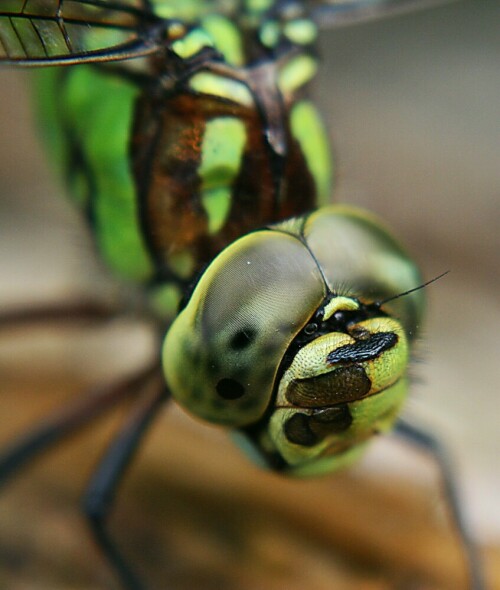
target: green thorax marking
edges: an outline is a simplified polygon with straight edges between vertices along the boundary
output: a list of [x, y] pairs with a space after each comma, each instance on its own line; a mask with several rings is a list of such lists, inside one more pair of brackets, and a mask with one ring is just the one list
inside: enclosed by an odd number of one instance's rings
[[201, 179], [201, 199], [202, 205], [208, 217], [208, 233], [213, 234], [220, 230], [227, 218], [231, 205], [231, 186], [240, 168], [246, 136], [244, 124], [240, 119], [228, 117], [213, 119], [207, 122], [202, 147], [202, 158], [198, 173]]
[[[238, 10], [232, 5], [233, 19], [216, 12], [228, 3], [153, 0], [152, 9], [162, 17], [174, 19], [171, 30], [177, 29], [175, 39], [168, 41], [166, 57], [123, 64], [123, 76], [108, 73], [105, 66], [56, 69], [41, 73], [42, 119], [52, 122], [46, 135], [66, 167], [74, 199], [86, 210], [101, 254], [112, 270], [131, 281], [167, 286], [155, 292], [169, 294], [158, 299], [172, 302], [172, 293], [181, 291], [203, 265], [239, 236], [267, 224], [298, 215], [328, 201], [330, 190], [329, 145], [316, 109], [305, 97], [308, 84], [315, 74], [318, 64], [311, 48], [316, 36], [314, 26], [299, 14], [292, 18], [277, 16], [274, 2], [249, 0]], [[150, 75], [155, 91], [128, 78], [129, 71]], [[208, 50], [213, 52], [194, 69], [189, 65]]]
[[304, 98], [306, 87], [316, 73], [317, 63], [309, 44], [315, 40], [314, 26], [303, 19], [273, 21], [276, 33], [273, 41], [262, 42], [263, 31], [268, 22], [263, 18], [273, 3], [249, 3], [245, 4], [246, 12], [234, 22], [221, 15], [203, 15], [171, 49], [187, 60], [194, 59], [202, 46], [216, 49], [225, 59], [208, 60], [180, 80], [166, 97], [143, 96], [138, 108], [132, 152], [144, 231], [149, 250], [156, 266], [158, 279], [189, 280], [176, 271], [178, 257], [194, 261], [193, 271], [207, 263], [224, 247], [241, 235], [263, 225], [300, 214], [328, 201], [331, 183], [330, 156], [328, 141], [315, 106]]
[[137, 199], [128, 156], [129, 135], [132, 123], [134, 102], [137, 92], [134, 87], [118, 78], [99, 74], [89, 66], [75, 68], [45, 70], [39, 74], [37, 96], [43, 97], [40, 106], [41, 121], [46, 122], [47, 137], [59, 158], [64, 160], [72, 195], [86, 211], [90, 220], [100, 252], [105, 260], [118, 274], [135, 281], [145, 281], [152, 275], [153, 267], [145, 246], [139, 220]]

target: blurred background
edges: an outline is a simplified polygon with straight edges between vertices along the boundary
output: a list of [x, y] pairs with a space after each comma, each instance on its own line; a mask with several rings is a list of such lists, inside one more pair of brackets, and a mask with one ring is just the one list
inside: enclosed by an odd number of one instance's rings
[[[500, 588], [500, 512], [499, 501], [500, 400], [498, 391], [500, 252], [499, 223], [500, 151], [499, 0], [465, 0], [420, 12], [326, 32], [322, 36], [323, 69], [316, 89], [335, 147], [338, 168], [335, 200], [367, 207], [385, 219], [415, 256], [427, 280], [449, 269], [449, 274], [428, 288], [429, 312], [413, 373], [415, 382], [406, 414], [439, 436], [451, 452], [460, 482], [462, 498], [475, 535], [486, 548], [492, 587]], [[350, 474], [315, 483], [284, 482], [268, 474], [261, 475], [232, 449], [224, 435], [190, 420], [176, 410], [158, 419], [117, 511], [117, 529], [124, 538], [132, 530], [128, 551], [146, 557], [142, 565], [159, 589], [164, 579], [180, 588], [300, 588], [331, 588], [332, 575], [337, 575], [335, 588], [409, 588], [412, 579], [416, 588], [466, 588], [460, 558], [442, 513], [433, 465], [390, 440], [376, 443], [363, 465]], [[112, 282], [96, 260], [83, 222], [64, 198], [64, 189], [38, 141], [28, 92], [30, 72], [0, 71], [0, 310], [104, 295]], [[0, 502], [0, 586], [8, 588], [88, 588], [113, 588], [112, 579], [91, 547], [76, 513], [78, 493], [102, 446], [122, 417], [119, 413], [23, 475]], [[0, 433], [2, 442], [86, 386], [141, 366], [155, 345], [145, 326], [116, 320], [105, 327], [23, 330], [9, 330], [0, 335]], [[177, 566], [165, 579], [163, 549], [175, 554]], [[242, 550], [247, 574], [238, 569], [235, 544]], [[431, 532], [419, 528], [430, 513]], [[331, 564], [331, 547], [341, 556]], [[416, 539], [428, 549], [416, 550]]]

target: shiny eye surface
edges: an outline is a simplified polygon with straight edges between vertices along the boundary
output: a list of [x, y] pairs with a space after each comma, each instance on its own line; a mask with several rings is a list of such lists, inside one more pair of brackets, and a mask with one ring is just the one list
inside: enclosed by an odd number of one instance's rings
[[163, 356], [167, 382], [177, 400], [192, 412], [208, 420], [233, 426], [238, 426], [257, 422], [267, 410], [270, 403], [279, 366], [289, 344], [325, 296], [325, 285], [311, 255], [301, 242], [292, 236], [279, 232], [261, 231], [242, 238], [227, 248], [208, 268], [196, 287], [188, 303], [170, 328], [165, 342]]

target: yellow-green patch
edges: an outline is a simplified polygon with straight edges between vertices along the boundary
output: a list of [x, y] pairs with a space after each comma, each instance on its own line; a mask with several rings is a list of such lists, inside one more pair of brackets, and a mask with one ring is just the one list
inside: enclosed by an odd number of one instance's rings
[[154, 313], [165, 320], [169, 320], [175, 317], [182, 295], [180, 288], [177, 285], [170, 283], [158, 286], [157, 286], [152, 289], [149, 294], [150, 305]]
[[253, 98], [251, 92], [245, 84], [229, 78], [208, 72], [199, 72], [191, 78], [189, 84], [192, 90], [204, 94], [211, 95], [230, 100], [236, 103], [246, 106], [251, 106], [253, 103]]
[[[94, 192], [91, 205], [97, 243], [105, 259], [112, 268], [127, 279], [142, 281], [150, 278], [153, 266], [143, 240], [138, 213], [135, 188], [130, 169], [128, 147], [134, 111], [134, 100], [138, 90], [118, 78], [97, 74], [92, 68], [72, 68], [65, 80], [64, 92], [58, 89], [60, 98], [64, 100], [65, 110], [72, 126], [75, 139], [83, 147], [94, 184]], [[101, 100], [101, 96], [107, 96], [106, 100]]]
[[207, 33], [201, 29], [197, 28], [190, 31], [182, 38], [177, 40], [172, 43], [171, 48], [178, 56], [184, 59], [190, 58], [199, 53], [204, 47], [213, 47], [213, 41]]
[[259, 37], [263, 45], [269, 48], [272, 48], [276, 46], [279, 40], [281, 32], [281, 29], [278, 22], [269, 20], [271, 21], [264, 22], [259, 32]]
[[288, 93], [292, 93], [306, 84], [316, 75], [318, 68], [317, 60], [308, 55], [298, 55], [285, 64], [279, 73], [278, 80], [278, 85], [280, 89], [284, 94]]
[[225, 222], [231, 206], [232, 184], [239, 172], [246, 141], [246, 131], [243, 123], [240, 119], [233, 117], [219, 117], [208, 122], [205, 129], [202, 147], [202, 158], [198, 173], [201, 180], [201, 199], [208, 218], [208, 229], [211, 234], [216, 233]]
[[312, 21], [305, 19], [296, 19], [285, 24], [284, 31], [285, 36], [294, 43], [301, 45], [307, 45], [313, 43], [317, 37], [317, 27]]
[[168, 260], [169, 266], [173, 272], [182, 278], [189, 278], [193, 273], [195, 269], [195, 261], [192, 256], [189, 252], [185, 251], [186, 252], [178, 252], [174, 254], [170, 254]]
[[239, 31], [229, 19], [219, 15], [209, 15], [203, 19], [202, 24], [203, 27], [211, 37], [217, 50], [222, 53], [226, 62], [235, 66], [242, 66], [244, 62], [244, 56], [241, 36]]
[[316, 182], [318, 198], [318, 206], [326, 205], [329, 201], [332, 183], [332, 169], [331, 164], [332, 160], [328, 138], [325, 132], [325, 127], [320, 118], [318, 111], [310, 101], [301, 101], [292, 107], [291, 116], [291, 126], [292, 134], [299, 143], [306, 159], [308, 168]]

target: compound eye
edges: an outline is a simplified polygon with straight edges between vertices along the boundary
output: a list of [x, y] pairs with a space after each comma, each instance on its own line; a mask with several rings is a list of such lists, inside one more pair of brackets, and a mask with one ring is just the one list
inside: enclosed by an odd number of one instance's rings
[[257, 421], [267, 409], [272, 393], [277, 370], [290, 343], [319, 306], [324, 297], [325, 285], [314, 259], [300, 241], [285, 233], [263, 230], [244, 237], [227, 248], [214, 260], [200, 280], [184, 310], [177, 317], [167, 335], [164, 348], [164, 365], [167, 382], [178, 402], [205, 420], [238, 427]]

